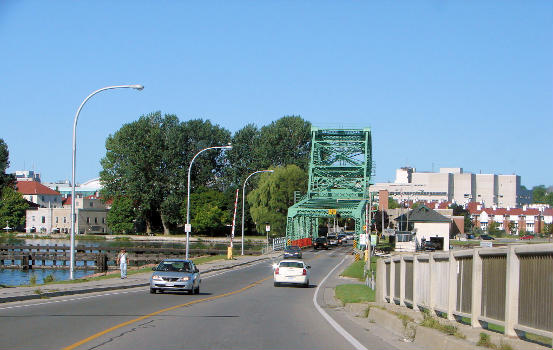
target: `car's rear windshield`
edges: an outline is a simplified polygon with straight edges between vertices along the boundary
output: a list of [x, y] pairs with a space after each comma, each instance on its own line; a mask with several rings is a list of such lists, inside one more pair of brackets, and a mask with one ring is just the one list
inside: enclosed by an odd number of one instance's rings
[[282, 267], [302, 268], [303, 268], [303, 263], [299, 262], [281, 262], [279, 266]]
[[290, 246], [285, 249], [287, 251], [300, 251], [301, 249], [297, 246]]
[[159, 271], [164, 271], [183, 272], [192, 272], [192, 270], [189, 262], [175, 261], [163, 261], [157, 266], [156, 270]]
[[316, 241], [319, 242], [326, 241], [327, 239], [323, 237], [319, 237], [321, 238], [317, 238]]

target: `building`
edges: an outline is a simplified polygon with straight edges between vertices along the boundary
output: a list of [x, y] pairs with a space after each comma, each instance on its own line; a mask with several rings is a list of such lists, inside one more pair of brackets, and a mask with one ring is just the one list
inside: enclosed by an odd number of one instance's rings
[[415, 168], [406, 167], [396, 170], [396, 177], [394, 183], [376, 183], [370, 187], [370, 193], [375, 194], [383, 190], [389, 191], [391, 197], [401, 203], [422, 201], [431, 202], [445, 202], [450, 201], [457, 204], [464, 205], [470, 202], [480, 202], [487, 206], [518, 207], [531, 202], [531, 196], [529, 191], [523, 191], [520, 175], [512, 175], [480, 174], [465, 173], [462, 168], [440, 168], [440, 172], [417, 172]]
[[24, 171], [17, 171], [13, 174], [15, 177], [17, 182], [18, 181], [35, 181], [40, 183], [41, 182], [40, 178], [40, 174], [33, 171], [26, 170]]
[[[57, 233], [70, 233], [71, 229], [71, 197], [64, 199], [62, 207], [57, 207], [29, 209], [26, 213], [26, 232]], [[102, 200], [95, 196], [77, 197], [75, 203], [75, 207], [77, 219], [76, 223], [75, 232], [81, 234], [96, 234], [109, 233], [107, 225], [107, 214], [108, 210]]]
[[[82, 184], [76, 184], [75, 188], [75, 192], [76, 196], [80, 196], [85, 197], [97, 194], [102, 188], [99, 177], [88, 181]], [[62, 195], [67, 197], [72, 195], [72, 189], [71, 182], [67, 180], [63, 181], [59, 181], [51, 183], [45, 183], [44, 185], [61, 193]]]
[[31, 202], [36, 204], [40, 207], [45, 208], [62, 208], [62, 196], [60, 193], [49, 188], [36, 181], [28, 180], [24, 180], [22, 181], [17, 181], [16, 186], [18, 192], [22, 194], [23, 198]]
[[449, 250], [449, 242], [452, 225], [452, 219], [447, 217], [424, 205], [423, 205], [412, 210], [405, 214], [399, 216], [396, 220], [401, 228], [404, 223], [409, 222], [409, 231], [415, 232], [415, 245], [419, 247], [421, 246], [423, 242], [432, 242], [437, 244], [445, 251]]
[[529, 233], [533, 234], [540, 233], [545, 222], [546, 215], [549, 211], [545, 210], [542, 214], [539, 209], [529, 208], [486, 208], [479, 204], [477, 205], [469, 206], [468, 210], [471, 216], [474, 226], [484, 230], [488, 230], [491, 223], [493, 222], [498, 224], [498, 229], [503, 230], [508, 234], [514, 234]]

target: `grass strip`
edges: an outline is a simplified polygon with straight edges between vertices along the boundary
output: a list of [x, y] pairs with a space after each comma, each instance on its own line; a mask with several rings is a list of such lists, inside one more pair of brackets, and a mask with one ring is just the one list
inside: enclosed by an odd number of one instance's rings
[[353, 303], [370, 302], [375, 301], [375, 292], [366, 285], [358, 284], [345, 284], [336, 286], [335, 293], [336, 298], [340, 300], [345, 304], [349, 303]]

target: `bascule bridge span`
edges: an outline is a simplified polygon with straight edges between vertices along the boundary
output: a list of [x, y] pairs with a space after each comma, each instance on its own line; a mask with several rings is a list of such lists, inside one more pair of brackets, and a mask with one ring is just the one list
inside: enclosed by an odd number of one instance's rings
[[356, 240], [363, 233], [366, 220], [366, 205], [368, 201], [372, 170], [372, 153], [371, 132], [369, 128], [357, 129], [324, 129], [312, 127], [311, 132], [312, 136], [311, 155], [309, 167], [309, 178], [307, 194], [298, 202], [288, 209], [286, 234], [288, 240], [294, 241], [298, 240], [313, 239], [318, 236], [319, 220], [326, 218], [352, 218], [355, 223], [355, 232]]

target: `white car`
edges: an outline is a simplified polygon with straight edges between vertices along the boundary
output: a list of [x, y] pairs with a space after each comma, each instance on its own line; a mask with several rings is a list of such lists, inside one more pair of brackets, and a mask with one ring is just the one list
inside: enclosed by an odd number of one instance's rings
[[311, 266], [306, 265], [302, 260], [292, 259], [285, 259], [280, 262], [274, 271], [274, 286], [277, 287], [283, 284], [300, 284], [305, 287], [309, 287], [309, 282], [310, 270]]

